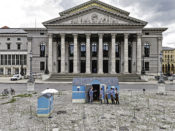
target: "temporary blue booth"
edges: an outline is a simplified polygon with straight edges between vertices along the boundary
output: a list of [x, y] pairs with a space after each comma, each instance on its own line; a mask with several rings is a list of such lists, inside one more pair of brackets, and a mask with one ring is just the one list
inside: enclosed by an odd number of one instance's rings
[[[89, 98], [88, 94], [91, 87], [93, 87], [93, 90], [95, 90], [94, 95], [94, 100], [97, 101], [99, 100], [100, 96], [100, 88], [102, 88], [104, 93], [105, 92], [108, 90], [117, 88], [118, 92], [119, 90], [119, 85], [117, 77], [93, 77], [91, 78], [75, 78], [73, 79], [72, 88], [72, 103], [84, 103], [88, 102]], [[110, 102], [110, 95], [108, 97]]]
[[53, 109], [53, 94], [48, 93], [50, 94], [44, 94], [38, 97], [37, 110], [37, 116], [42, 117], [48, 117], [52, 111]]

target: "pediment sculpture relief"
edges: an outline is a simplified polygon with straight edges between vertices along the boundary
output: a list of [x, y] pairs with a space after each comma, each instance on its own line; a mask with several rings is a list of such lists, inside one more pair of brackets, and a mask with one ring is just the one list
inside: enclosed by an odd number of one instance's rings
[[106, 15], [97, 13], [92, 13], [90, 14], [89, 14], [75, 18], [69, 21], [65, 22], [65, 24], [126, 24], [129, 23], [115, 18], [114, 18], [111, 16]]

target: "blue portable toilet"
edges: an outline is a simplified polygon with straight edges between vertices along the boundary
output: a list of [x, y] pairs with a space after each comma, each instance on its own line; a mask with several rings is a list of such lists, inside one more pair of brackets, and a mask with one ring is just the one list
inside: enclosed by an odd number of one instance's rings
[[[73, 79], [72, 88], [72, 103], [84, 103], [88, 102], [89, 98], [89, 96], [88, 94], [91, 87], [93, 87], [93, 90], [95, 90], [94, 95], [94, 100], [97, 101], [99, 100], [100, 94], [100, 88], [102, 88], [105, 93], [106, 90], [108, 86], [108, 89], [115, 88], [117, 88], [119, 92], [119, 86], [117, 77], [93, 77], [91, 78], [75, 78]], [[110, 95], [108, 97], [110, 102]]]
[[37, 116], [40, 117], [48, 117], [51, 113], [53, 109], [53, 94], [47, 93], [48, 94], [44, 94], [38, 97], [37, 106]]

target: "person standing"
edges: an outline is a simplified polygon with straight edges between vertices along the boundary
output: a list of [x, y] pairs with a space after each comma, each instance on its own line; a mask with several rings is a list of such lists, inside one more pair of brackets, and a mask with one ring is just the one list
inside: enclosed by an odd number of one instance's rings
[[101, 87], [100, 91], [100, 95], [101, 105], [103, 102], [104, 96], [104, 92], [102, 87]]
[[119, 104], [119, 93], [116, 87], [115, 90], [115, 96], [116, 104]]
[[91, 104], [93, 101], [93, 95], [94, 91], [93, 93], [93, 88], [92, 86], [89, 92], [90, 102]]
[[108, 100], [109, 91], [107, 86], [105, 94], [106, 103], [108, 104], [109, 103]]
[[113, 88], [111, 88], [110, 92], [111, 100], [112, 104], [115, 104], [114, 100], [114, 96], [115, 94]]

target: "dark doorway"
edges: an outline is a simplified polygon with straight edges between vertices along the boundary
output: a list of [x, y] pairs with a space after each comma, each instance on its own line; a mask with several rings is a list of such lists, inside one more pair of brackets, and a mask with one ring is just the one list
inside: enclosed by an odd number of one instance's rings
[[98, 101], [99, 100], [100, 92], [100, 85], [96, 84], [92, 85], [93, 87], [94, 94], [93, 95], [93, 99], [94, 101]]
[[85, 60], [81, 60], [81, 73], [85, 73], [86, 69], [86, 61]]
[[120, 61], [118, 60], [116, 60], [116, 73], [120, 73]]
[[69, 73], [73, 73], [73, 60], [69, 60]]
[[128, 72], [131, 73], [132, 73], [131, 68], [132, 70], [132, 64], [131, 66], [132, 62], [130, 59], [128, 62]]
[[61, 62], [62, 61], [58, 60], [58, 73], [62, 72], [61, 71]]
[[108, 60], [103, 60], [103, 71], [104, 73], [108, 73]]
[[92, 60], [92, 73], [97, 73], [97, 60]]

